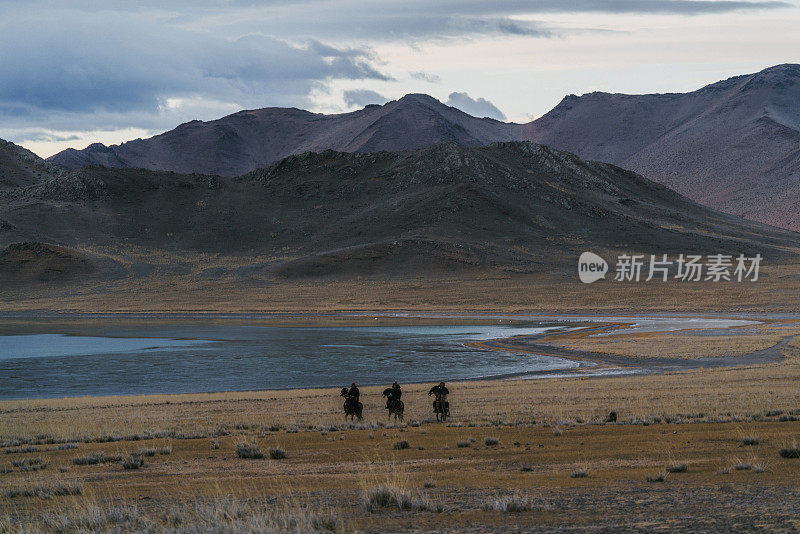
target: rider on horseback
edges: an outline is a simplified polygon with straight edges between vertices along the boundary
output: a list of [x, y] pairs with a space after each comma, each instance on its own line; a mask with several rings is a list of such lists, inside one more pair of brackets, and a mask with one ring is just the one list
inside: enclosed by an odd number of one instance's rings
[[352, 382], [350, 387], [347, 391], [346, 397], [346, 401], [347, 405], [353, 407], [357, 406], [358, 402], [359, 402], [360, 392], [358, 388], [354, 382]]
[[[428, 395], [434, 395], [436, 399], [436, 397], [442, 397], [445, 403], [445, 413], [449, 413], [449, 401], [447, 401], [447, 395], [450, 393], [444, 382], [440, 382], [439, 384], [435, 386], [430, 389]], [[436, 409], [436, 401], [434, 401], [434, 412]]]
[[386, 409], [390, 409], [395, 402], [400, 400], [402, 395], [401, 387], [399, 385], [395, 380], [391, 387], [387, 388], [383, 391], [382, 396], [387, 398]]

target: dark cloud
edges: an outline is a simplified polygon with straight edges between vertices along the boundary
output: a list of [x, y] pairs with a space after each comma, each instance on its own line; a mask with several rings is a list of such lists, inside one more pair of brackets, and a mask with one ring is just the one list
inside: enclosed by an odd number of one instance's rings
[[505, 121], [506, 117], [496, 106], [489, 101], [483, 98], [472, 99], [466, 92], [452, 92], [445, 104], [449, 106], [455, 107], [471, 115], [478, 117], [489, 117], [498, 120]]
[[353, 90], [345, 90], [343, 93], [345, 104], [350, 107], [354, 106], [361, 107], [371, 104], [383, 104], [390, 100], [375, 91], [367, 89], [355, 89]]
[[252, 34], [235, 39], [227, 39], [214, 34], [167, 25], [146, 15], [109, 17], [107, 12], [70, 18], [71, 13], [54, 10], [47, 13], [18, 13], [14, 18], [0, 17], [0, 48], [4, 51], [0, 65], [0, 118], [8, 128], [10, 119], [24, 119], [28, 125], [73, 116], [75, 123], [68, 127], [117, 127], [121, 124], [99, 124], [97, 120], [126, 116], [122, 125], [129, 126], [132, 115], [151, 116], [157, 114], [167, 99], [197, 98], [236, 103], [239, 107], [261, 107], [267, 105], [307, 105], [309, 92], [317, 85], [331, 79], [392, 79], [374, 66], [375, 56], [369, 48], [339, 48], [316, 41], [295, 45], [271, 36]]

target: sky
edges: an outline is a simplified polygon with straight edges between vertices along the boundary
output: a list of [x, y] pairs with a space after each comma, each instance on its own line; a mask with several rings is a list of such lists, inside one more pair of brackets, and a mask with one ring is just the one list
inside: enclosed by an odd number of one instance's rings
[[44, 158], [68, 147], [81, 149], [94, 142], [111, 144], [156, 134], [193, 119], [212, 120], [239, 110], [272, 106], [295, 107], [323, 113], [340, 113], [422, 92], [471, 114], [524, 123], [545, 114], [566, 95], [602, 91], [622, 93], [686, 92], [731, 76], [755, 72], [780, 63], [800, 63], [800, 0], [405, 0], [401, 1], [309, 0], [118, 0], [92, 1], [0, 0], [0, 138], [21, 144]]

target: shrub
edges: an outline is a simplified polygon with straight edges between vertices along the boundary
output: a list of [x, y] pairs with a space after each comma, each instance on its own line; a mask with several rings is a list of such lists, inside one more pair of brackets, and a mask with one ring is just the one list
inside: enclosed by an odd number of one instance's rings
[[485, 437], [484, 440], [484, 444], [487, 446], [495, 446], [499, 444], [499, 439], [494, 437]]
[[646, 481], [652, 483], [657, 483], [664, 482], [666, 478], [666, 472], [662, 472], [660, 473], [646, 476]]
[[588, 477], [588, 471], [585, 469], [579, 469], [571, 472], [570, 475], [571, 478], [584, 478]]
[[395, 509], [409, 511], [432, 511], [441, 512], [443, 508], [439, 505], [434, 505], [425, 497], [416, 496], [409, 490], [395, 486], [380, 486], [373, 488], [364, 491], [364, 500], [367, 511], [374, 512], [381, 509]]
[[263, 459], [264, 455], [256, 445], [252, 444], [243, 443], [238, 445], [236, 449], [236, 453], [239, 458], [246, 459]]
[[269, 451], [269, 455], [270, 459], [276, 460], [285, 459], [288, 457], [286, 451], [282, 449], [276, 448], [271, 448]]
[[122, 465], [123, 469], [128, 470], [133, 470], [138, 469], [144, 465], [144, 460], [142, 456], [132, 454], [123, 460]]
[[760, 441], [759, 437], [757, 436], [746, 436], [741, 438], [741, 444], [744, 446], [755, 446], [759, 445]]
[[155, 448], [142, 448], [132, 453], [132, 456], [145, 457], [152, 457], [156, 455], [157, 451]]
[[684, 473], [688, 471], [688, 465], [685, 463], [672, 463], [666, 467], [666, 471], [670, 473]]
[[167, 455], [171, 454], [172, 450], [172, 446], [165, 446], [167, 447], [162, 447], [158, 449], [158, 454], [161, 455]]
[[410, 446], [409, 442], [405, 440], [400, 440], [402, 441], [395, 442], [393, 446], [394, 449], [397, 450], [409, 449], [411, 447]]
[[210, 446], [212, 450], [216, 450], [220, 448], [220, 444], [219, 441], [215, 440], [213, 440], [210, 442]]
[[539, 503], [529, 496], [522, 494], [514, 494], [514, 495], [495, 497], [484, 504], [483, 509], [487, 511], [497, 511], [507, 513], [518, 513], [536, 510], [549, 509], [549, 505], [545, 504]]
[[794, 445], [784, 447], [779, 450], [779, 453], [782, 458], [790, 459], [795, 458], [800, 458], [800, 447], [796, 444], [792, 444]]
[[461, 441], [457, 442], [457, 447], [460, 448], [467, 448], [471, 446], [471, 442], [466, 440]]
[[60, 444], [57, 446], [57, 450], [62, 450], [77, 449], [78, 445], [75, 443], [62, 443], [64, 444]]
[[36, 497], [45, 499], [55, 496], [80, 495], [82, 490], [80, 484], [64, 483], [58, 483], [52, 486], [36, 486], [28, 488], [9, 488], [4, 490], [2, 494], [5, 498], [28, 497]]
[[75, 465], [94, 465], [102, 463], [107, 463], [118, 462], [122, 460], [122, 456], [107, 456], [102, 452], [98, 452], [82, 457], [74, 457], [71, 462]]
[[733, 468], [736, 470], [749, 470], [752, 468], [752, 464], [749, 462], [742, 461], [738, 459], [734, 461]]

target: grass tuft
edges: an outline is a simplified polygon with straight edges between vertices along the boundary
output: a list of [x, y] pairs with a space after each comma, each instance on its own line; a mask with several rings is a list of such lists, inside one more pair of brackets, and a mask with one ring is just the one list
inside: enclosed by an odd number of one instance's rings
[[269, 455], [270, 459], [277, 460], [286, 459], [288, 456], [285, 450], [278, 448], [271, 448], [269, 451]]
[[265, 456], [255, 444], [247, 443], [242, 443], [238, 445], [237, 444], [236, 453], [239, 458], [246, 459], [263, 459]]
[[409, 442], [405, 440], [401, 440], [394, 443], [393, 448], [396, 450], [410, 449], [410, 445]]
[[646, 481], [652, 483], [660, 483], [665, 481], [667, 474], [666, 472], [661, 472], [656, 474], [650, 475], [646, 475]]
[[140, 468], [144, 466], [144, 460], [142, 456], [132, 454], [126, 458], [122, 460], [122, 465], [123, 469], [128, 470], [135, 470]]
[[688, 464], [681, 462], [677, 462], [671, 464], [666, 467], [666, 471], [669, 473], [684, 473], [688, 471]]
[[793, 445], [789, 445], [782, 447], [779, 451], [779, 455], [783, 458], [787, 459], [800, 458], [800, 447], [795, 443], [791, 444]]
[[518, 493], [517, 494], [495, 497], [483, 504], [483, 509], [487, 511], [496, 511], [506, 513], [517, 513], [541, 510], [546, 510], [551, 509], [549, 505], [540, 502], [527, 495]]
[[495, 446], [499, 445], [499, 439], [494, 437], [485, 437], [484, 440], [484, 444], [487, 446]]

